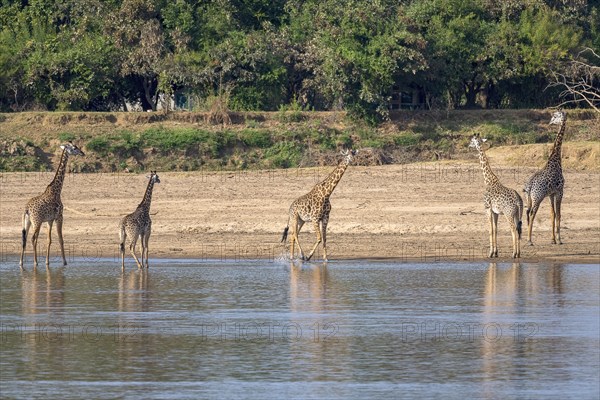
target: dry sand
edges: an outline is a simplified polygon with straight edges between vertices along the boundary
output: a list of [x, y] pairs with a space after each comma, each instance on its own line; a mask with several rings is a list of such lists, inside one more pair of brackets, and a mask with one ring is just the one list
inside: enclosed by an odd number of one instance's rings
[[[331, 198], [332, 208], [328, 233], [329, 260], [355, 258], [391, 258], [400, 260], [433, 262], [486, 260], [488, 248], [488, 225], [482, 204], [483, 178], [477, 162], [448, 162], [349, 168]], [[287, 221], [289, 204], [327, 175], [333, 167], [291, 170], [226, 172], [159, 173], [162, 182], [155, 187], [152, 205], [153, 231], [150, 241], [150, 258], [184, 258], [238, 260], [254, 258], [277, 259], [287, 253], [279, 239]], [[114, 259], [118, 258], [118, 223], [122, 216], [133, 211], [142, 198], [147, 182], [145, 174], [69, 174], [65, 181], [62, 197], [65, 208], [64, 236], [70, 264], [81, 262], [79, 257], [91, 260], [102, 257]], [[566, 186], [562, 212], [562, 245], [551, 245], [551, 225], [548, 199], [542, 204], [534, 225], [534, 247], [526, 244], [526, 219], [524, 215], [524, 239], [522, 243], [522, 262], [546, 261], [600, 263], [600, 172], [565, 171]], [[42, 192], [53, 177], [53, 173], [2, 173], [0, 177], [0, 241], [3, 260], [13, 260], [20, 250], [21, 214], [28, 199]], [[493, 167], [503, 184], [521, 192], [524, 181], [536, 168], [500, 167], [492, 160]], [[511, 261], [511, 234], [504, 217], [499, 218], [499, 260]], [[299, 239], [307, 251], [314, 244], [315, 236], [311, 226], [305, 226]], [[51, 264], [59, 266], [58, 243], [54, 235]], [[44, 227], [40, 236], [40, 254], [45, 254], [46, 235]], [[27, 265], [32, 265], [32, 249], [28, 242]], [[321, 260], [318, 252], [314, 261]], [[129, 256], [129, 267], [134, 266]]]

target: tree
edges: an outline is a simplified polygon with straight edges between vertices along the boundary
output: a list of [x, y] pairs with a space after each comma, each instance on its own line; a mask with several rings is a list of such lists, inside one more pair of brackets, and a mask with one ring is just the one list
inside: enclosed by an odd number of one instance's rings
[[127, 80], [129, 89], [125, 97], [133, 97], [141, 102], [143, 110], [156, 110], [158, 99], [158, 79], [163, 67], [164, 60], [168, 59], [171, 55], [165, 45], [165, 39], [157, 8], [152, 0], [124, 0], [119, 8], [108, 15], [106, 29], [106, 34], [111, 37], [120, 53], [120, 75]]
[[421, 41], [420, 36], [412, 33], [407, 29], [402, 7], [395, 1], [366, 2], [362, 1], [325, 0], [305, 2], [299, 5], [290, 18], [299, 18], [301, 22], [296, 27], [310, 33], [305, 39], [306, 47], [304, 58], [311, 62], [305, 66], [311, 69], [312, 78], [306, 80], [305, 85], [318, 92], [328, 103], [329, 108], [343, 107], [355, 116], [375, 120], [387, 117], [389, 97], [392, 86], [399, 77], [412, 74], [424, 67], [425, 63], [420, 51]]

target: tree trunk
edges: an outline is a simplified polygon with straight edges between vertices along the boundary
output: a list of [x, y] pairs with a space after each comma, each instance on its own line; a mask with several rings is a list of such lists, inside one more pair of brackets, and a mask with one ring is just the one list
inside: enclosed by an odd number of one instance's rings
[[463, 82], [464, 96], [465, 94], [466, 102], [464, 108], [469, 109], [479, 108], [476, 101], [477, 99], [477, 94], [481, 91], [482, 83], [476, 83], [473, 81], [469, 82]]
[[142, 80], [145, 98], [145, 101], [142, 101], [142, 105], [145, 111], [151, 109], [156, 112], [156, 102], [152, 95], [153, 83], [153, 78], [144, 77]]

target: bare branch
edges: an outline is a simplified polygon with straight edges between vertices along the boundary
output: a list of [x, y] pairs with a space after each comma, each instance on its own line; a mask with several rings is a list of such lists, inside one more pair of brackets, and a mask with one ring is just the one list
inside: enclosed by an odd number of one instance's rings
[[572, 60], [562, 65], [562, 71], [552, 71], [554, 82], [549, 83], [548, 87], [561, 87], [565, 89], [558, 95], [562, 101], [561, 106], [569, 104], [586, 104], [600, 114], [600, 67], [591, 63], [587, 58], [596, 59], [600, 63], [600, 57], [592, 48], [585, 48], [577, 55], [577, 59]]

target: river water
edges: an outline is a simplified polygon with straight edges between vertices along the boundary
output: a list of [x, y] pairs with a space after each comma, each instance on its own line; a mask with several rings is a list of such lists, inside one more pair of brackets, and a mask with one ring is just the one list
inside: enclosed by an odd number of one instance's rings
[[600, 395], [600, 269], [598, 265], [450, 263], [419, 264], [367, 261], [335, 261], [326, 265], [253, 260], [233, 261], [185, 261], [165, 260], [152, 264], [148, 271], [138, 271], [131, 262], [123, 274], [118, 263], [103, 259], [96, 262], [73, 262], [70, 266], [20, 270], [15, 262], [0, 263], [0, 393], [2, 398], [145, 398], [228, 398], [280, 399], [285, 398], [522, 398], [597, 399]]

